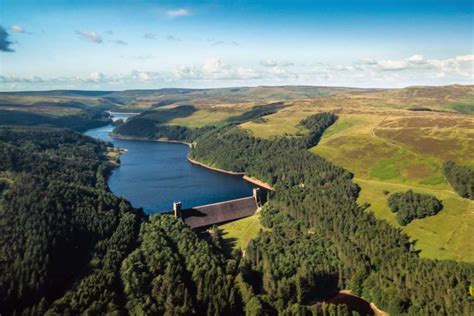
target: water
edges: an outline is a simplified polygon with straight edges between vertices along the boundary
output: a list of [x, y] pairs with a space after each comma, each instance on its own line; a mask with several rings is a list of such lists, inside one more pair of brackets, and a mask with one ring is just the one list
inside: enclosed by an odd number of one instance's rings
[[128, 199], [134, 207], [142, 207], [146, 213], [156, 213], [171, 210], [173, 201], [181, 201], [185, 208], [249, 196], [252, 194], [252, 185], [244, 180], [239, 176], [235, 176], [214, 171], [189, 163], [186, 158], [189, 150], [188, 146], [180, 144], [133, 140], [122, 140], [111, 138], [108, 134], [112, 131], [113, 125], [88, 130], [85, 134], [92, 137], [112, 142], [115, 147], [126, 148], [128, 151], [120, 156], [121, 166], [113, 171], [108, 182], [110, 189], [115, 195], [122, 196]]

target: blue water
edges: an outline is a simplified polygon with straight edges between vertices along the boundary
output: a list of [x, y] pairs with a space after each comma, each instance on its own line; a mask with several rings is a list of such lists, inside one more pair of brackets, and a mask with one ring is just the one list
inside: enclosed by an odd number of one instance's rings
[[188, 146], [182, 144], [164, 143], [148, 141], [128, 140], [122, 140], [111, 138], [108, 134], [114, 127], [110, 125], [90, 130], [84, 133], [92, 137], [112, 142], [115, 147], [126, 148], [128, 151], [120, 156], [121, 164], [119, 168], [114, 169], [108, 183], [111, 190], [115, 195], [122, 196], [129, 200], [135, 208], [142, 207], [146, 213], [153, 213], [171, 210], [173, 201], [181, 201], [185, 208], [249, 196], [252, 194], [252, 185], [240, 177], [217, 172], [189, 163], [186, 158], [189, 150]]

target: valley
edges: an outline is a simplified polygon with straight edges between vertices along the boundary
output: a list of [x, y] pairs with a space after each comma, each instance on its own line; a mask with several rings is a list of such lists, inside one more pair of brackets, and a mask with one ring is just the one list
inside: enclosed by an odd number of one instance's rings
[[[109, 92], [75, 92], [23, 93], [16, 99], [9, 93], [0, 94], [5, 102], [1, 126], [5, 182], [6, 192], [2, 211], [10, 223], [14, 218], [15, 202], [26, 198], [15, 190], [30, 186], [36, 178], [70, 155], [70, 147], [55, 146], [71, 139], [83, 150], [75, 155], [84, 155], [96, 162], [87, 169], [87, 182], [74, 184], [66, 195], [84, 196], [83, 187], [103, 197], [83, 214], [77, 205], [66, 219], [80, 226], [88, 215], [101, 224], [107, 213], [96, 213], [106, 201], [120, 206], [113, 220], [116, 225], [103, 232], [92, 225], [89, 232], [102, 234], [98, 243], [87, 241], [88, 232], [80, 239], [81, 251], [94, 254], [81, 262], [92, 269], [87, 276], [80, 275], [78, 266], [71, 274], [74, 283], [51, 279], [65, 290], [51, 292], [42, 278], [34, 282], [39, 289], [28, 302], [19, 291], [5, 299], [23, 304], [18, 306], [57, 313], [90, 310], [98, 313], [121, 311], [132, 313], [171, 313], [180, 314], [230, 311], [269, 314], [297, 309], [309, 312], [324, 309], [342, 315], [349, 313], [345, 304], [330, 305], [334, 293], [347, 289], [390, 314], [435, 312], [449, 287], [449, 300], [456, 303], [442, 305], [449, 315], [469, 312], [470, 302], [465, 293], [471, 283], [473, 252], [470, 234], [473, 227], [473, 201], [459, 196], [448, 183], [442, 171], [443, 162], [449, 159], [462, 166], [473, 167], [474, 120], [470, 112], [474, 86], [450, 86], [441, 88], [417, 87], [395, 90], [308, 87], [274, 87], [203, 90], [165, 90]], [[215, 227], [203, 238], [172, 216], [148, 214], [163, 210], [154, 205], [161, 194], [166, 200], [162, 205], [181, 198], [165, 190], [172, 178], [165, 175], [171, 168], [149, 170], [143, 166], [144, 160], [161, 165], [164, 158], [205, 172], [216, 173], [190, 164], [185, 159], [188, 148], [182, 145], [146, 141], [189, 142], [189, 158], [208, 167], [244, 175], [266, 183], [276, 190], [269, 193], [269, 201], [255, 215]], [[408, 190], [428, 194], [439, 199], [444, 206], [439, 213], [400, 226], [386, 202], [390, 194]], [[88, 134], [129, 149], [119, 157], [122, 166], [112, 172], [100, 161], [110, 159], [110, 143], [102, 143], [61, 128], [74, 121], [77, 132], [95, 126]], [[29, 160], [23, 162], [25, 170], [31, 170], [32, 180], [22, 178], [21, 169], [6, 163], [30, 147], [36, 157], [49, 157], [47, 166], [36, 169]], [[80, 179], [80, 157], [72, 158], [76, 169], [64, 169], [66, 174], [52, 172], [42, 183], [57, 183], [58, 191], [67, 179]], [[199, 199], [208, 199], [225, 185], [209, 186], [210, 192], [201, 191], [207, 180], [189, 189]], [[123, 122], [111, 119], [104, 110], [140, 113]], [[23, 221], [41, 222], [42, 204], [29, 219], [26, 206], [21, 208]], [[128, 185], [140, 195], [147, 192], [153, 201], [138, 199], [118, 187]], [[26, 261], [15, 267], [15, 253], [8, 252], [9, 270], [21, 273]], [[40, 234], [44, 222], [32, 235], [46, 247], [57, 247]], [[128, 160], [138, 154], [134, 146], [141, 143], [155, 147], [138, 155], [135, 162]], [[180, 157], [167, 150], [160, 152], [159, 145], [185, 149]], [[162, 283], [159, 294], [148, 288], [147, 281]], [[93, 293], [88, 290], [88, 283], [94, 279], [101, 280]], [[63, 195], [55, 195], [50, 203], [68, 203]], [[118, 180], [129, 164], [131, 177]], [[41, 278], [53, 271], [47, 260]], [[128, 228], [126, 240], [117, 240], [118, 233]], [[18, 242], [15, 247], [29, 251], [31, 245]], [[25, 112], [29, 117], [28, 126], [21, 127]], [[98, 299], [96, 295], [112, 288], [112, 292]], [[201, 253], [197, 258], [189, 253], [194, 247]], [[110, 254], [102, 248], [103, 243], [112, 245]], [[133, 203], [117, 198], [113, 193], [126, 196]], [[161, 299], [166, 296], [174, 301], [168, 306]], [[41, 144], [41, 131], [49, 141]], [[114, 279], [100, 279], [110, 272]], [[457, 280], [454, 288], [448, 276]], [[16, 235], [27, 233], [19, 227]], [[79, 93], [81, 105], [74, 103]], [[428, 300], [423, 293], [434, 293]], [[36, 260], [45, 260], [39, 252]], [[15, 140], [29, 138], [29, 143]], [[57, 265], [64, 259], [56, 256]], [[34, 201], [24, 200], [25, 206]]]

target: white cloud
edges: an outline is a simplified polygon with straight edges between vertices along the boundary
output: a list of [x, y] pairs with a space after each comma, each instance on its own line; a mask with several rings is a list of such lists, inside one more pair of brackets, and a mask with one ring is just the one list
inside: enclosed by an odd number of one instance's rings
[[167, 10], [165, 13], [168, 17], [173, 18], [187, 16], [191, 15], [192, 12], [190, 10], [186, 9], [184, 9], [180, 8], [180, 9]]
[[423, 62], [424, 60], [424, 56], [419, 54], [416, 54], [406, 59], [407, 61], [412, 62]]
[[81, 39], [94, 43], [99, 44], [103, 42], [102, 37], [97, 33], [93, 31], [89, 32], [80, 31], [76, 31], [76, 33]]
[[264, 66], [265, 67], [285, 67], [294, 66], [294, 63], [289, 61], [278, 61], [270, 59], [260, 60], [260, 65]]
[[13, 32], [18, 33], [30, 34], [30, 32], [27, 32], [24, 28], [19, 25], [14, 24], [10, 26], [10, 30]]
[[104, 80], [106, 77], [105, 75], [100, 72], [94, 72], [89, 75], [89, 80], [96, 82], [100, 82]]

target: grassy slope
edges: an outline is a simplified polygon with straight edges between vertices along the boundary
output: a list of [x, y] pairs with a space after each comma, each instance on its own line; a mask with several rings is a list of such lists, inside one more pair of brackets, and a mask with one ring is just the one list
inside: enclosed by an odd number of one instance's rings
[[396, 114], [341, 114], [338, 122], [328, 130], [317, 147], [311, 150], [355, 173], [358, 183], [362, 188], [360, 202], [367, 202], [371, 204], [370, 210], [378, 217], [386, 220], [398, 227], [394, 216], [386, 204], [387, 197], [383, 193], [384, 189], [392, 192], [410, 189], [435, 195], [443, 201], [444, 208], [438, 215], [420, 220], [416, 220], [402, 228], [412, 239], [417, 240], [417, 248], [422, 250], [421, 255], [430, 258], [454, 259], [474, 262], [474, 251], [471, 234], [474, 224], [474, 202], [459, 197], [451, 189], [442, 175], [441, 166], [444, 159], [453, 159], [473, 166], [474, 155], [468, 148], [474, 148], [474, 139], [471, 134], [474, 129], [474, 117], [454, 116], [443, 114], [426, 112], [396, 116]]
[[454, 193], [442, 175], [441, 165], [444, 160], [451, 159], [474, 167], [474, 116], [443, 112], [407, 111], [415, 107], [425, 107], [437, 111], [456, 110], [460, 113], [471, 113], [474, 107], [473, 96], [474, 87], [456, 86], [436, 88], [425, 88], [415, 87], [406, 89], [342, 94], [311, 100], [299, 101], [275, 114], [266, 116], [264, 122], [257, 123], [253, 122], [242, 124], [256, 136], [265, 137], [305, 132], [297, 123], [303, 118], [311, 114], [322, 111], [333, 111], [339, 114], [339, 120], [326, 131], [319, 145], [311, 150], [354, 173], [361, 188], [360, 203], [368, 202], [372, 206], [367, 210], [375, 213], [377, 217], [388, 221], [395, 226], [400, 227], [386, 204], [387, 197], [382, 191], [405, 191], [410, 189], [435, 195], [443, 201], [444, 208], [438, 215], [420, 220], [416, 220], [402, 228], [412, 239], [417, 240], [417, 248], [422, 250], [421, 256], [432, 258], [460, 260], [474, 262], [474, 250], [472, 242], [472, 230], [474, 226], [474, 202], [461, 198]]
[[212, 109], [199, 109], [191, 115], [187, 117], [181, 118], [177, 118], [173, 119], [168, 122], [169, 124], [180, 125], [186, 126], [192, 128], [201, 127], [207, 125], [219, 125], [223, 123], [227, 119], [232, 116], [238, 115], [244, 112], [240, 110], [217, 110], [210, 108]]
[[233, 249], [245, 249], [250, 241], [250, 240], [254, 239], [262, 228], [260, 222], [258, 212], [257, 214], [240, 220], [229, 223], [219, 226], [219, 228], [221, 231], [223, 240], [228, 252], [229, 252]]

